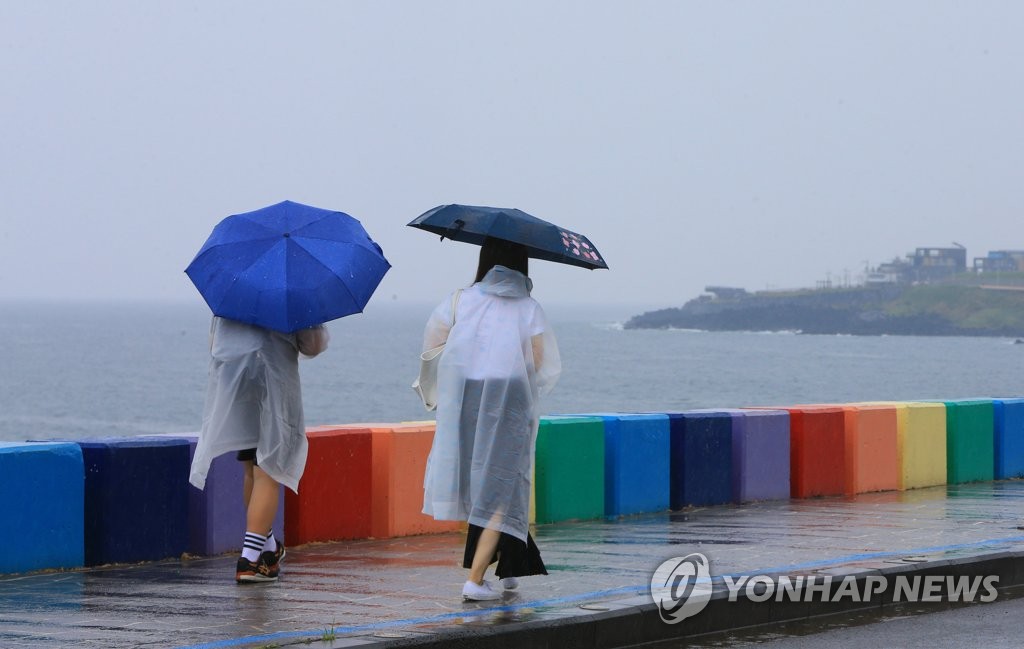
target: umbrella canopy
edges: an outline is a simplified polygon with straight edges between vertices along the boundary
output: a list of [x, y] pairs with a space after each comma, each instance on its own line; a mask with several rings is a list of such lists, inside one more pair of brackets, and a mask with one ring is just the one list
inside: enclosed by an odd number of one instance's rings
[[407, 225], [426, 230], [450, 239], [481, 245], [489, 237], [510, 241], [524, 245], [527, 249], [529, 257], [592, 269], [609, 268], [598, 251], [586, 237], [533, 216], [517, 209], [472, 206], [449, 204], [433, 208], [412, 221]]
[[285, 201], [256, 211], [230, 216], [221, 221], [185, 271], [216, 315], [283, 332], [290, 333], [354, 313], [361, 312], [390, 266], [378, 245], [368, 235], [358, 220], [344, 213], [317, 208], [289, 201]]

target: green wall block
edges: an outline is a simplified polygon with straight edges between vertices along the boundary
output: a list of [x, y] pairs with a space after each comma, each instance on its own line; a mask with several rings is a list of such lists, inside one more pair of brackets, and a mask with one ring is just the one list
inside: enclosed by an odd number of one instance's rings
[[945, 402], [946, 410], [947, 484], [955, 484], [976, 481], [991, 481], [994, 476], [994, 406], [992, 400], [958, 400]]
[[535, 469], [536, 523], [548, 523], [576, 519], [590, 519], [604, 517], [604, 420], [598, 417], [541, 417], [536, 446]]

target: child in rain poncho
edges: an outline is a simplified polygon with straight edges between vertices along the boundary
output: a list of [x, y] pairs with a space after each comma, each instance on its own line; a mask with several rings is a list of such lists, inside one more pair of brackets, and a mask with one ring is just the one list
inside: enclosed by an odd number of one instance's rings
[[424, 349], [429, 349], [447, 340], [438, 368], [437, 426], [425, 476], [424, 512], [440, 520], [465, 520], [470, 523], [463, 566], [471, 571], [462, 592], [466, 600], [496, 599], [501, 595], [482, 577], [488, 565], [497, 560], [496, 574], [506, 589], [517, 586], [516, 577], [547, 573], [538, 550], [528, 532], [530, 489], [535, 440], [539, 422], [539, 397], [551, 389], [560, 373], [560, 360], [554, 336], [539, 304], [529, 295], [533, 285], [527, 274], [526, 249], [518, 245], [489, 238], [481, 250], [477, 281], [458, 296], [453, 319], [451, 298], [441, 303], [429, 318], [424, 337]]
[[304, 470], [307, 451], [297, 354], [313, 357], [325, 350], [329, 340], [327, 329], [321, 326], [286, 334], [215, 316], [211, 328], [211, 361], [202, 429], [192, 463], [190, 483], [203, 489], [212, 459], [226, 452], [237, 451], [239, 460], [247, 463], [243, 495], [247, 510], [247, 522], [242, 555], [237, 563], [236, 580], [240, 582], [271, 581], [277, 578], [285, 547], [275, 539], [271, 527], [278, 505], [280, 483], [295, 491]]

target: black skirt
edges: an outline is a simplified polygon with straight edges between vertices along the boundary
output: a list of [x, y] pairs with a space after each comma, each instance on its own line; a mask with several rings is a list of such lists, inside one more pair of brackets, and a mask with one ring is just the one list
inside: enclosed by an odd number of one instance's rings
[[[495, 573], [499, 579], [511, 577], [523, 577], [533, 575], [548, 575], [538, 548], [529, 533], [525, 542], [511, 535], [501, 532], [495, 554], [491, 559], [490, 564], [497, 562]], [[464, 556], [463, 568], [471, 569], [478, 541], [483, 528], [469, 523]]]

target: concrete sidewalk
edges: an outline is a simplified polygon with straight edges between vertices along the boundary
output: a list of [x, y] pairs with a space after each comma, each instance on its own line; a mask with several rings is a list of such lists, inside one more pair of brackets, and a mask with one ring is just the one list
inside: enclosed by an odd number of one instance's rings
[[[827, 605], [790, 607], [762, 603], [725, 601], [720, 578], [711, 607], [675, 626], [661, 622], [648, 590], [653, 572], [664, 560], [698, 552], [708, 557], [713, 575], [911, 574], [999, 574], [1001, 589], [1024, 582], [1024, 531], [1018, 529], [1024, 509], [1024, 482], [1008, 481], [861, 495], [855, 498], [813, 499], [717, 507], [628, 518], [537, 526], [536, 538], [551, 575], [523, 579], [519, 590], [497, 603], [462, 603], [462, 536], [451, 534], [290, 547], [279, 583], [239, 586], [233, 582], [234, 555], [0, 578], [0, 647], [263, 647], [301, 645], [324, 647], [428, 645], [458, 642], [484, 646], [622, 646], [837, 611]], [[16, 541], [16, 531], [7, 531], [8, 542]]]

